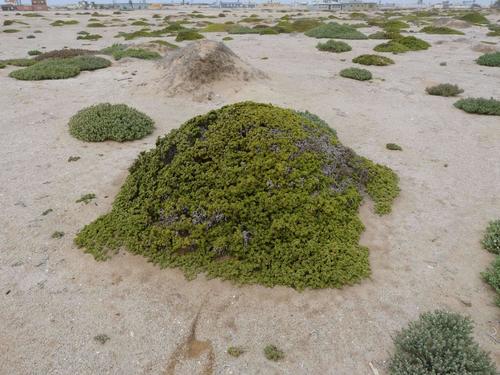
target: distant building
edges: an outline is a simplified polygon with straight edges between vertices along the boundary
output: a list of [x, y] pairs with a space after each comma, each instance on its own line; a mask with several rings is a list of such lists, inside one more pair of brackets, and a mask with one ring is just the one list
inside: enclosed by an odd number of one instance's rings
[[316, 0], [310, 7], [317, 10], [328, 10], [351, 11], [359, 11], [377, 9], [377, 2], [369, 2], [355, 1], [347, 2], [336, 0]]
[[212, 5], [213, 7], [220, 8], [255, 8], [256, 4], [252, 2], [248, 1], [241, 2], [239, 0], [235, 1], [219, 1]]
[[31, 5], [23, 5], [20, 0], [5, 0], [5, 4], [0, 5], [3, 11], [47, 11], [48, 9], [46, 0], [31, 0]]
[[120, 3], [116, 2], [110, 3], [96, 3], [93, 1], [89, 2], [86, 0], [82, 0], [78, 2], [78, 8], [83, 9], [113, 9], [128, 10], [145, 9], [149, 8], [150, 4], [146, 3], [146, 0], [140, 0], [140, 2], [135, 2], [131, 1]]

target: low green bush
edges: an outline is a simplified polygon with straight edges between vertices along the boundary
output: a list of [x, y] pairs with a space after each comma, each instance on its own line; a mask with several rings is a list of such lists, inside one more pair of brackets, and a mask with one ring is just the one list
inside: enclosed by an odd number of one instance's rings
[[347, 25], [343, 25], [333, 22], [327, 24], [323, 24], [305, 32], [305, 35], [316, 38], [345, 39], [367, 39], [367, 36], [359, 31], [355, 28], [351, 26]]
[[7, 65], [1, 61], [0, 62], [0, 69], [2, 69], [6, 67]]
[[71, 135], [80, 140], [90, 142], [100, 142], [110, 140], [120, 142], [140, 139], [152, 133], [154, 126], [153, 120], [143, 113], [136, 110], [124, 104], [115, 104], [104, 103], [82, 109], [69, 120], [69, 130]]
[[389, 32], [394, 31], [399, 31], [402, 29], [406, 29], [410, 27], [406, 22], [399, 20], [389, 20], [385, 22], [384, 22], [380, 25], [384, 30]]
[[151, 25], [147, 22], [143, 21], [138, 20], [140, 21], [135, 21], [130, 24], [133, 26], [149, 26]]
[[500, 218], [499, 220], [491, 221], [488, 226], [486, 230], [485, 234], [481, 243], [485, 249], [492, 253], [500, 255]]
[[327, 42], [323, 43], [318, 43], [316, 47], [318, 50], [323, 51], [339, 53], [351, 51], [352, 47], [348, 44], [342, 41], [328, 40]]
[[352, 60], [355, 63], [366, 65], [384, 66], [394, 64], [394, 61], [388, 57], [377, 55], [364, 54], [357, 57]]
[[500, 67], [500, 52], [494, 52], [492, 53], [487, 53], [482, 55], [476, 60], [477, 64], [485, 66], [494, 67]]
[[227, 349], [227, 353], [231, 356], [236, 358], [240, 356], [245, 352], [243, 348], [238, 346], [231, 346]]
[[8, 65], [20, 67], [26, 67], [31, 66], [37, 63], [36, 59], [22, 58], [20, 59], [12, 59], [1, 61], [6, 65]]
[[398, 333], [394, 340], [395, 352], [389, 362], [389, 371], [391, 375], [432, 375], [457, 374], [497, 375], [495, 367], [487, 352], [482, 351], [473, 338], [473, 324], [470, 318], [454, 313], [438, 310], [433, 312], [423, 313], [417, 321], [410, 322], [409, 326]]
[[79, 35], [77, 38], [77, 40], [88, 40], [95, 41], [101, 38], [102, 38], [102, 36], [98, 34], [87, 34], [83, 35]]
[[35, 57], [35, 61], [41, 61], [43, 60], [56, 58], [57, 59], [62, 59], [74, 57], [78, 56], [89, 55], [95, 54], [96, 51], [89, 50], [83, 49], [74, 49], [68, 48], [66, 49], [54, 50], [47, 52], [41, 54]]
[[196, 31], [192, 30], [183, 30], [179, 31], [175, 40], [177, 42], [179, 42], [189, 40], [197, 40], [202, 39], [205, 37], [204, 36]]
[[278, 361], [284, 358], [285, 356], [284, 352], [274, 345], [267, 345], [264, 349], [264, 354], [267, 359], [273, 361]]
[[128, 48], [127, 46], [120, 44], [113, 44], [113, 45], [102, 50], [101, 51], [102, 53], [113, 56], [114, 60], [119, 60], [126, 57], [137, 58], [139, 59], [150, 60], [161, 58], [160, 54], [154, 51], [150, 51], [145, 49], [139, 48]]
[[41, 54], [42, 53], [38, 50], [30, 50], [29, 52], [28, 50], [28, 55], [31, 56], [36, 56]]
[[98, 22], [90, 22], [92, 23], [88, 23], [87, 26], [89, 28], [99, 28], [106, 27], [106, 25], [102, 23]]
[[428, 49], [431, 45], [427, 42], [421, 39], [417, 38], [413, 36], [406, 36], [404, 37], [394, 38], [398, 43], [403, 45], [409, 49], [409, 50], [414, 51], [424, 50]]
[[275, 29], [270, 27], [269, 27], [265, 27], [267, 28], [259, 29], [259, 35], [276, 35], [280, 33]]
[[259, 30], [257, 29], [253, 29], [249, 27], [238, 25], [233, 25], [228, 29], [228, 33], [231, 34], [238, 34], [242, 35], [247, 34], [258, 34], [259, 32]]
[[444, 84], [440, 84], [435, 86], [428, 87], [426, 88], [426, 92], [430, 95], [440, 96], [447, 97], [451, 97], [456, 96], [464, 92], [463, 88], [462, 90], [458, 85], [449, 84], [448, 83]]
[[374, 47], [373, 50], [377, 52], [387, 52], [398, 53], [402, 53], [410, 51], [410, 49], [404, 45], [399, 43], [397, 40], [390, 40], [389, 42], [380, 44]]
[[495, 290], [497, 294], [496, 301], [496, 305], [500, 307], [500, 255], [497, 255], [491, 265], [485, 271], [481, 273], [483, 280], [491, 286]]
[[394, 143], [387, 143], [386, 145], [386, 149], [393, 151], [402, 151], [402, 147]]
[[227, 37], [223, 37], [222, 40], [225, 41], [229, 41], [234, 40], [232, 37], [228, 36]]
[[4, 29], [3, 32], [6, 33], [16, 33], [21, 31], [17, 29], [16, 29]]
[[233, 27], [233, 25], [232, 24], [220, 23], [211, 23], [213, 24], [209, 24], [202, 29], [201, 31], [204, 32], [228, 32], [231, 27]]
[[426, 26], [419, 31], [424, 33], [431, 34], [447, 34], [460, 35], [464, 35], [464, 33], [458, 30], [447, 27], [427, 26]]
[[403, 36], [398, 32], [392, 32], [382, 31], [378, 31], [368, 36], [369, 39], [395, 39], [400, 38]]
[[365, 69], [356, 68], [352, 67], [354, 68], [347, 68], [340, 71], [340, 76], [361, 81], [364, 81], [372, 79], [372, 73]]
[[49, 24], [52, 26], [56, 26], [56, 27], [60, 26], [73, 25], [80, 23], [76, 20], [58, 20], [51, 23]]
[[454, 105], [456, 107], [463, 110], [468, 113], [490, 115], [495, 115], [500, 116], [500, 101], [492, 98], [488, 99], [484, 98], [465, 98], [457, 101]]
[[467, 22], [475, 24], [488, 24], [489, 22], [487, 18], [483, 15], [477, 12], [470, 12], [458, 18], [461, 20], [467, 21]]
[[3, 22], [3, 26], [12, 26], [10, 25], [14, 24], [15, 21], [13, 20], [4, 20]]
[[50, 80], [70, 78], [76, 76], [82, 71], [90, 71], [105, 68], [111, 65], [110, 61], [101, 57], [91, 56], [78, 56], [76, 57], [61, 59], [47, 59], [39, 62], [26, 68], [13, 71], [8, 75], [11, 77], [20, 80]]

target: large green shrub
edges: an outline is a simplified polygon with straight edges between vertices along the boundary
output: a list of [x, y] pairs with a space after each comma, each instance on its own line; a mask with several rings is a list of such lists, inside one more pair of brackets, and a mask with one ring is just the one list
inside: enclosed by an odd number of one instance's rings
[[357, 57], [352, 60], [354, 63], [358, 63], [364, 65], [386, 66], [387, 65], [394, 64], [393, 60], [384, 56], [376, 55], [364, 54], [366, 55], [361, 55]]
[[394, 38], [398, 43], [403, 45], [409, 49], [409, 50], [414, 51], [424, 50], [428, 49], [431, 45], [427, 42], [421, 39], [417, 38], [413, 36], [408, 36], [404, 37]]
[[430, 26], [426, 26], [419, 31], [421, 32], [429, 34], [447, 34], [464, 35], [464, 33], [458, 30], [447, 27]]
[[376, 46], [375, 46], [373, 50], [377, 52], [386, 52], [399, 53], [403, 53], [408, 51], [411, 50], [402, 44], [401, 44], [396, 40], [390, 40], [389, 42], [380, 44]]
[[482, 55], [476, 60], [477, 64], [485, 66], [496, 67], [500, 67], [500, 52], [494, 52], [492, 53], [487, 53]]
[[333, 22], [327, 24], [323, 24], [305, 32], [305, 35], [316, 38], [346, 39], [367, 39], [367, 36], [362, 33], [355, 28], [351, 26], [347, 25], [343, 25]]
[[428, 87], [426, 88], [426, 92], [431, 95], [449, 97], [457, 96], [465, 91], [458, 86], [459, 85], [447, 84], [440, 84], [434, 86]]
[[56, 20], [49, 25], [54, 26], [60, 26], [71, 25], [78, 24], [79, 22], [75, 20]]
[[158, 140], [153, 150], [142, 153], [130, 169], [130, 174], [121, 189], [110, 212], [83, 228], [74, 241], [98, 259], [104, 259], [121, 247], [145, 256], [163, 267], [180, 267], [190, 278], [203, 271], [211, 277], [220, 277], [242, 283], [260, 283], [266, 285], [285, 285], [297, 288], [338, 287], [356, 282], [369, 275], [368, 250], [359, 244], [359, 237], [364, 228], [357, 215], [364, 191], [374, 199], [376, 212], [387, 213], [398, 192], [397, 176], [388, 168], [371, 162], [341, 144], [336, 136], [323, 122], [317, 123], [311, 115], [303, 115], [294, 111], [263, 104], [245, 102], [227, 106], [192, 119]]
[[78, 49], [68, 48], [66, 49], [54, 50], [47, 52], [41, 54], [35, 57], [35, 61], [39, 61], [47, 59], [55, 59], [53, 58], [62, 59], [69, 58], [78, 56], [89, 55], [93, 55], [96, 51], [89, 50], [83, 49]]
[[500, 101], [494, 99], [478, 98], [464, 98], [466, 99], [461, 99], [454, 103], [454, 106], [465, 111], [466, 112], [476, 114], [492, 115], [496, 115], [500, 116]]
[[500, 218], [499, 220], [491, 221], [488, 226], [482, 242], [483, 247], [487, 250], [493, 253], [500, 255]]
[[355, 68], [347, 68], [340, 71], [340, 76], [361, 81], [364, 81], [372, 79], [372, 73], [365, 69]]
[[459, 18], [461, 20], [476, 24], [488, 24], [489, 22], [487, 18], [481, 14], [477, 12], [469, 12]]
[[327, 42], [323, 43], [319, 43], [316, 47], [318, 50], [323, 51], [339, 53], [351, 51], [352, 47], [348, 44], [342, 41], [328, 40]]
[[121, 142], [139, 139], [153, 132], [155, 122], [146, 115], [124, 104], [115, 104], [103, 103], [82, 109], [69, 120], [69, 130], [71, 135], [80, 140], [90, 142], [100, 142], [110, 140]]
[[368, 36], [369, 39], [396, 39], [402, 37], [402, 35], [398, 32], [376, 31], [378, 32], [373, 33]]
[[[148, 60], [154, 60], [162, 57], [158, 52], [157, 52], [144, 49], [140, 48], [128, 48], [128, 46], [121, 44], [116, 44], [116, 43], [111, 46], [105, 48], [100, 51], [104, 54], [113, 56], [114, 60], [119, 60], [126, 57], [136, 58]], [[176, 46], [171, 48], [177, 48]]]
[[473, 324], [469, 317], [464, 317], [458, 314], [438, 310], [434, 312], [423, 313], [418, 320], [410, 323], [408, 327], [399, 332], [394, 340], [395, 352], [389, 363], [390, 375], [496, 375], [496, 369], [488, 354], [482, 350], [474, 341], [472, 336]]
[[500, 307], [500, 255], [497, 255], [492, 263], [482, 274], [483, 280], [489, 284], [497, 293], [496, 301], [496, 305]]

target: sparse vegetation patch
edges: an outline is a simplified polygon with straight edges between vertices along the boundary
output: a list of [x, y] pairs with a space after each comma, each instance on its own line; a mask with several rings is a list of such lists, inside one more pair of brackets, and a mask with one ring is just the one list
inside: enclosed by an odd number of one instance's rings
[[316, 47], [318, 50], [323, 51], [338, 53], [347, 52], [352, 50], [352, 47], [348, 44], [342, 41], [328, 40], [327, 42], [323, 43], [319, 43]]
[[434, 86], [428, 87], [426, 88], [426, 92], [431, 95], [449, 97], [457, 96], [465, 91], [458, 86], [458, 85], [449, 84], [445, 83], [447, 84], [441, 84]]
[[492, 53], [487, 53], [482, 55], [476, 60], [477, 64], [485, 66], [494, 67], [500, 67], [500, 52], [494, 52]]
[[461, 99], [454, 103], [454, 106], [465, 111], [466, 112], [476, 114], [491, 115], [495, 115], [500, 116], [500, 101], [496, 100], [492, 98], [488, 99], [484, 98], [464, 98], [466, 99]]
[[359, 64], [366, 65], [384, 66], [392, 64], [394, 64], [393, 60], [389, 58], [384, 56], [376, 55], [364, 54], [366, 55], [361, 55], [353, 59], [352, 61]]
[[365, 69], [356, 68], [352, 67], [354, 68], [347, 68], [340, 71], [340, 75], [343, 77], [357, 80], [362, 81], [364, 81], [372, 79], [372, 75], [371, 72]]
[[323, 24], [305, 32], [305, 35], [316, 38], [344, 39], [367, 39], [367, 36], [362, 33], [355, 28], [351, 26], [347, 25], [343, 25], [333, 22], [327, 24]]

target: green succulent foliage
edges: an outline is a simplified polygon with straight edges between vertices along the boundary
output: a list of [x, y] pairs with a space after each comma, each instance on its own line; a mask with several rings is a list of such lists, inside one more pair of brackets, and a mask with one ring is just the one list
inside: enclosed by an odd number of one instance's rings
[[365, 54], [357, 57], [352, 60], [352, 62], [364, 65], [385, 66], [387, 65], [394, 64], [393, 60], [387, 57], [378, 55]]
[[351, 26], [347, 25], [343, 25], [333, 22], [327, 24], [323, 24], [307, 31], [305, 33], [306, 36], [317, 38], [344, 39], [367, 39], [367, 36], [355, 28]]
[[6, 67], [7, 66], [4, 62], [0, 61], [0, 69], [2, 69]]
[[428, 87], [426, 88], [426, 92], [430, 95], [440, 96], [447, 97], [453, 97], [458, 95], [464, 92], [465, 91], [458, 86], [458, 85], [451, 84], [445, 83], [447, 84], [441, 84], [434, 86]]
[[227, 349], [227, 353], [231, 356], [236, 358], [241, 356], [241, 355], [245, 353], [245, 351], [242, 347], [238, 346], [231, 346]]
[[58, 20], [53, 22], [49, 25], [54, 26], [59, 26], [74, 25], [79, 23], [78, 21], [74, 20]]
[[35, 62], [47, 59], [64, 59], [79, 56], [87, 55], [91, 55], [95, 53], [95, 51], [84, 49], [80, 49], [64, 48], [66, 49], [54, 50], [43, 53], [39, 55], [35, 58]]
[[88, 34], [80, 35], [77, 38], [77, 40], [88, 40], [95, 41], [101, 38], [102, 38], [102, 36], [98, 34], [92, 34], [86, 33]]
[[458, 30], [447, 27], [430, 26], [426, 26], [419, 31], [425, 33], [430, 34], [441, 34], [464, 35], [464, 33]]
[[388, 150], [395, 151], [402, 151], [402, 147], [397, 144], [393, 143], [389, 143], [385, 145]]
[[8, 65], [22, 67], [26, 67], [31, 66], [37, 63], [38, 62], [34, 59], [26, 58], [23, 58], [19, 59], [11, 59], [2, 61], [3, 64]]
[[16, 29], [4, 29], [3, 32], [6, 33], [16, 33], [21, 31], [17, 29]]
[[48, 59], [37, 62], [35, 64], [23, 69], [15, 70], [8, 75], [11, 77], [20, 80], [43, 80], [64, 79], [76, 76], [82, 71], [91, 71], [108, 67], [112, 64], [110, 61], [101, 57], [91, 56], [77, 56], [72, 58], [60, 59]]
[[495, 115], [500, 116], [500, 101], [492, 98], [488, 99], [484, 98], [465, 98], [457, 101], [454, 105], [456, 107], [463, 110], [468, 113], [488, 115]]
[[259, 35], [278, 35], [279, 33], [280, 32], [275, 29], [270, 27], [265, 28], [259, 29]]
[[468, 21], [466, 22], [477, 24], [488, 24], [489, 22], [487, 18], [483, 15], [477, 12], [470, 12], [458, 18], [461, 20]]
[[80, 198], [74, 202], [77, 203], [82, 203], [87, 204], [89, 203], [96, 198], [96, 195], [93, 193], [88, 193], [83, 195]]
[[391, 32], [383, 31], [380, 31], [373, 33], [368, 36], [369, 39], [396, 39], [402, 37], [402, 35], [398, 32]]
[[409, 50], [414, 51], [424, 50], [428, 49], [431, 45], [427, 42], [421, 39], [417, 38], [413, 36], [408, 36], [404, 37], [394, 38], [397, 42], [398, 43], [408, 48]]
[[404, 45], [399, 43], [397, 40], [390, 40], [389, 42], [380, 44], [376, 46], [375, 46], [373, 50], [377, 52], [387, 52], [398, 53], [402, 53], [410, 51], [410, 49]]
[[371, 72], [365, 69], [362, 69], [353, 67], [351, 68], [347, 68], [340, 71], [340, 76], [347, 78], [363, 81], [371, 80], [372, 76]]
[[121, 44], [113, 44], [112, 46], [105, 48], [100, 51], [104, 54], [111, 55], [115, 60], [119, 60], [126, 57], [136, 58], [140, 59], [149, 60], [153, 60], [161, 58], [160, 54], [154, 51], [150, 51], [145, 49], [139, 48], [129, 48], [128, 46]]
[[327, 42], [323, 43], [318, 43], [316, 47], [318, 50], [323, 51], [338, 53], [347, 52], [352, 50], [352, 47], [348, 44], [342, 41], [328, 40]]
[[233, 25], [228, 29], [228, 33], [231, 34], [237, 34], [241, 35], [248, 34], [259, 34], [259, 30], [258, 29], [254, 29], [246, 26], [237, 25]]
[[28, 55], [31, 56], [36, 56], [41, 54], [42, 53], [38, 50], [30, 50], [29, 52], [28, 50]]
[[487, 53], [482, 55], [476, 60], [477, 64], [485, 66], [494, 67], [500, 67], [500, 52], [494, 52], [492, 53]]
[[158, 141], [155, 149], [141, 154], [130, 169], [130, 173], [116, 199], [111, 212], [82, 228], [74, 242], [101, 261], [121, 247], [145, 256], [162, 267], [179, 267], [190, 278], [203, 271], [210, 277], [219, 277], [241, 283], [258, 283], [269, 286], [284, 285], [300, 289], [334, 287], [354, 283], [369, 275], [368, 249], [358, 244], [363, 226], [357, 214], [364, 190], [375, 201], [375, 211], [381, 214], [390, 212], [391, 204], [399, 192], [397, 176], [390, 169], [361, 157], [341, 144], [331, 129], [311, 116], [269, 105], [245, 102], [227, 106], [190, 120]]
[[175, 40], [177, 42], [179, 42], [189, 40], [197, 40], [202, 39], [205, 37], [204, 36], [196, 31], [192, 30], [183, 30], [179, 31]]
[[87, 27], [92, 28], [101, 28], [106, 27], [106, 25], [102, 23], [98, 22], [92, 22], [87, 24]]
[[483, 239], [481, 243], [485, 249], [495, 254], [500, 255], [500, 220], [490, 221]]
[[143, 113], [136, 110], [124, 104], [114, 104], [104, 103], [82, 109], [69, 120], [69, 130], [71, 135], [80, 140], [90, 142], [100, 142], [108, 140], [112, 140], [120, 142], [140, 139], [152, 133], [154, 126], [153, 120]]
[[485, 272], [482, 273], [483, 280], [489, 284], [497, 293], [496, 301], [496, 305], [500, 307], [500, 256], [496, 256], [494, 260], [491, 265], [487, 268]]
[[418, 320], [410, 323], [408, 327], [398, 333], [394, 340], [395, 352], [389, 363], [390, 375], [452, 375], [456, 374], [465, 375], [496, 375], [496, 369], [488, 354], [482, 350], [472, 338], [473, 324], [470, 318], [461, 315], [440, 310], [423, 313]]
[[267, 345], [264, 349], [264, 354], [267, 359], [273, 361], [278, 361], [282, 359], [284, 359], [285, 355], [284, 352], [274, 345]]

